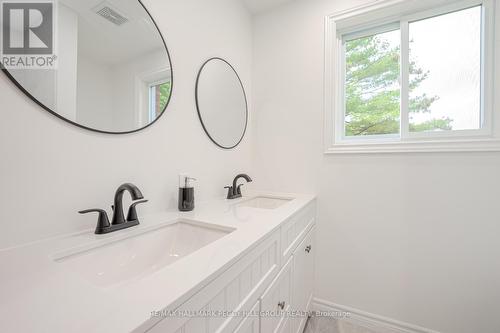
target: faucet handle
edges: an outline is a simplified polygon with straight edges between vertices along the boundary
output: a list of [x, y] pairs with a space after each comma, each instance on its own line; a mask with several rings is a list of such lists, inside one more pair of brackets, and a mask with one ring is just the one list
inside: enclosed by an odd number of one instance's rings
[[241, 186], [242, 186], [246, 185], [243, 183], [237, 186], [236, 194], [241, 195]]
[[230, 198], [234, 195], [233, 190], [233, 186], [228, 186], [230, 185], [226, 186], [223, 188], [228, 189], [227, 199], [232, 199]]
[[100, 234], [105, 229], [110, 227], [110, 223], [106, 211], [102, 209], [89, 209], [87, 210], [79, 211], [79, 214], [98, 213], [99, 213], [97, 226], [96, 227], [96, 234]]
[[127, 220], [128, 222], [133, 221], [137, 221], [138, 219], [136, 208], [137, 205], [140, 204], [148, 202], [148, 200], [140, 200], [131, 204], [131, 205], [129, 208], [127, 216]]

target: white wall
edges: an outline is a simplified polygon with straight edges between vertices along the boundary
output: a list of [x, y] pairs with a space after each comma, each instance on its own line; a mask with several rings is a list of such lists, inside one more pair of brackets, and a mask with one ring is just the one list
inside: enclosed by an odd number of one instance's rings
[[139, 92], [138, 81], [142, 76], [151, 75], [162, 70], [166, 70], [170, 67], [164, 49], [153, 51], [127, 62], [111, 65], [107, 62], [99, 62], [88, 56], [81, 49], [78, 55], [78, 75], [77, 80], [78, 84], [77, 107], [76, 118], [78, 123], [88, 127], [113, 132], [126, 132], [137, 128], [141, 123], [143, 127], [149, 123], [149, 86], [143, 81], [143, 90]]
[[110, 66], [106, 64], [97, 62], [90, 58], [86, 57], [84, 53], [79, 52], [78, 56], [77, 97], [76, 95], [77, 106], [76, 119], [79, 124], [92, 128], [96, 128], [109, 131], [119, 131], [119, 127], [115, 127], [114, 111], [114, 82], [113, 77], [114, 73]]
[[497, 208], [500, 201], [500, 153], [356, 155], [342, 156], [323, 155], [323, 104], [324, 16], [361, 4], [361, 0], [298, 0], [256, 17], [254, 24], [254, 150], [257, 166], [255, 187], [279, 191], [316, 192], [319, 196], [319, 214], [316, 283], [316, 296], [329, 301], [446, 333], [500, 332], [500, 319], [498, 315], [500, 295], [500, 212]]
[[122, 63], [112, 66], [113, 92], [113, 113], [115, 131], [120, 130], [126, 131], [132, 128], [136, 128], [138, 123], [149, 124], [149, 86], [150, 82], [142, 82], [138, 88], [138, 81], [143, 79], [144, 76], [158, 75], [169, 68], [168, 59], [165, 60], [164, 53], [164, 49], [153, 52], [147, 55], [143, 55], [126, 63]]
[[153, 126], [136, 134], [116, 136], [104, 135], [83, 130], [68, 124], [39, 108], [18, 90], [4, 75], [0, 75], [0, 95], [2, 120], [0, 124], [0, 227], [0, 248], [6, 247], [59, 234], [95, 227], [96, 216], [78, 216], [77, 210], [95, 207], [110, 208], [116, 187], [124, 182], [132, 182], [138, 185], [150, 202], [141, 208], [141, 214], [176, 207], [178, 172], [187, 172], [199, 179], [196, 185], [197, 201], [224, 194], [223, 186], [227, 185], [238, 172], [253, 173], [251, 169], [251, 130], [237, 150], [221, 151], [206, 137], [197, 116], [194, 97], [195, 82], [198, 69], [207, 58], [214, 56], [226, 57], [239, 71], [248, 93], [251, 97], [252, 28], [251, 18], [238, 1], [229, 0], [144, 0], [145, 5], [153, 15], [165, 37], [172, 57], [174, 76], [174, 95], [166, 114]]
[[77, 77], [78, 67], [77, 63], [78, 59], [78, 14], [63, 4], [59, 4], [57, 8], [58, 14], [57, 42], [60, 47], [57, 50], [57, 84], [56, 88], [57, 104], [57, 111], [67, 119], [75, 120], [77, 109]]

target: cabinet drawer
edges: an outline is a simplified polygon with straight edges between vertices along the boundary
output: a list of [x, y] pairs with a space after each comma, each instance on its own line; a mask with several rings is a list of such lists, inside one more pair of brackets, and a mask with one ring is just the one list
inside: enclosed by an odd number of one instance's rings
[[261, 332], [270, 333], [276, 333], [285, 332], [286, 328], [290, 327], [288, 324], [288, 315], [291, 305], [292, 271], [292, 260], [290, 259], [284, 266], [278, 275], [263, 295], [261, 301]]
[[313, 201], [284, 223], [281, 228], [281, 244], [282, 262], [286, 262], [290, 257], [295, 249], [299, 244], [303, 237], [315, 222], [316, 212], [316, 203]]
[[201, 290], [177, 309], [181, 313], [192, 313], [198, 311], [208, 316], [184, 317], [180, 316], [165, 318], [148, 331], [154, 333], [198, 333], [233, 332], [242, 320], [241, 316], [220, 316], [215, 313], [232, 311], [239, 312], [250, 311], [276, 275], [279, 269], [279, 232], [277, 231], [270, 236], [249, 253]]
[[234, 333], [259, 333], [260, 329], [260, 321], [259, 314], [260, 306], [260, 302], [257, 302], [254, 306], [251, 311], [248, 315], [240, 324], [234, 331]]

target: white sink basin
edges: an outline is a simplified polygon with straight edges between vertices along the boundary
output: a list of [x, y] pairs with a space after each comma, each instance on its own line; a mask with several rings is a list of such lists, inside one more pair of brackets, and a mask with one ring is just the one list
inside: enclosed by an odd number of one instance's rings
[[275, 209], [283, 205], [292, 200], [291, 198], [281, 198], [271, 197], [259, 196], [242, 202], [238, 204], [238, 206], [247, 207], [257, 208], [262, 209]]
[[137, 234], [124, 239], [111, 241], [108, 243], [91, 248], [61, 255], [54, 257], [55, 261], [65, 266], [71, 271], [79, 274], [95, 285], [102, 287], [109, 287], [142, 277], [152, 273], [186, 256], [234, 231], [234, 229], [186, 220], [181, 220], [175, 223], [153, 230]]

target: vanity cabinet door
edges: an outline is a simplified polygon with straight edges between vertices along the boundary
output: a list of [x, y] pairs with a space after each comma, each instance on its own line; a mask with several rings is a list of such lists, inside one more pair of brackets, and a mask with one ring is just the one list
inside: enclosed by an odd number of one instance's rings
[[259, 333], [260, 325], [259, 311], [260, 307], [260, 303], [258, 302], [257, 302], [252, 309], [250, 313], [240, 324], [234, 331], [234, 333]]
[[[312, 298], [313, 292], [314, 266], [314, 237], [315, 227], [313, 227], [302, 241], [293, 254], [293, 298], [292, 311], [308, 312]], [[301, 333], [303, 330], [308, 316], [295, 316], [293, 319], [293, 333]]]
[[276, 278], [261, 298], [261, 333], [291, 333], [288, 323], [288, 314], [291, 307], [292, 260], [291, 258], [284, 266]]
[[286, 262], [294, 252], [303, 238], [307, 233], [315, 222], [316, 210], [316, 204], [313, 202], [301, 210], [282, 225], [281, 230], [281, 244], [282, 262]]

